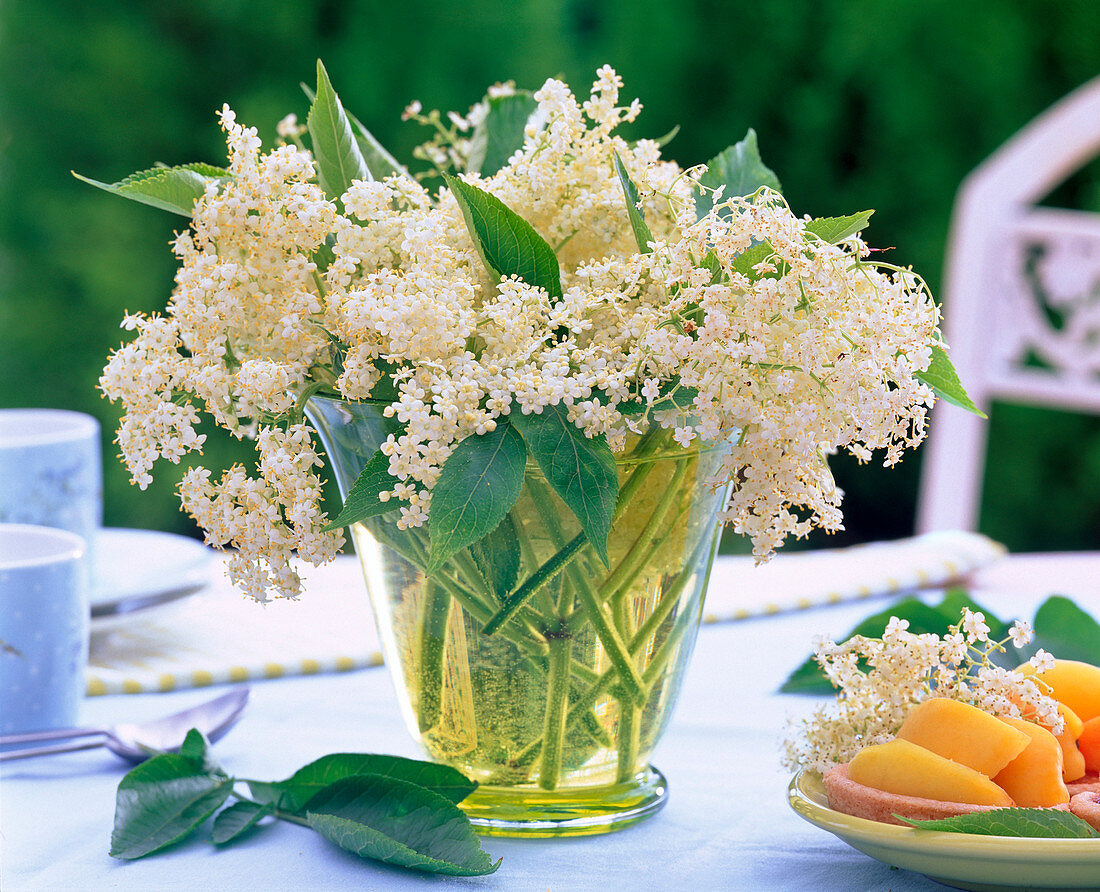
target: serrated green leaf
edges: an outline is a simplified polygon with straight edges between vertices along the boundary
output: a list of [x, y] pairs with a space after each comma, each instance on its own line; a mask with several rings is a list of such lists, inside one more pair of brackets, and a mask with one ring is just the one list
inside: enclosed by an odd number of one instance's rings
[[494, 196], [457, 178], [443, 175], [448, 187], [457, 200], [472, 239], [484, 263], [491, 274], [501, 277], [515, 276], [530, 285], [542, 288], [553, 298], [561, 298], [560, 270], [557, 258], [552, 248], [527, 222]]
[[1033, 625], [1035, 636], [1033, 644], [1055, 654], [1062, 659], [1076, 660], [1100, 666], [1100, 623], [1070, 599], [1063, 596], [1052, 596], [1041, 605], [1035, 615]]
[[960, 380], [945, 350], [940, 345], [933, 345], [931, 363], [927, 371], [914, 373], [915, 378], [933, 389], [937, 396], [949, 402], [983, 418], [987, 417], [970, 398]]
[[818, 218], [808, 221], [805, 225], [805, 230], [826, 242], [836, 244], [863, 230], [868, 224], [875, 210], [866, 210], [855, 214], [838, 217]]
[[721, 198], [723, 201], [737, 197], [752, 195], [763, 185], [781, 192], [781, 185], [774, 172], [763, 163], [759, 153], [756, 132], [750, 128], [743, 139], [707, 162], [707, 171], [700, 179], [701, 189], [696, 199], [696, 212], [699, 219], [706, 215], [714, 205], [713, 190], [725, 185]]
[[[346, 114], [355, 131], [355, 139], [372, 178], [378, 180], [394, 175], [410, 176], [407, 168], [398, 162], [355, 115], [345, 109]], [[307, 85], [301, 82], [301, 88], [311, 103], [315, 100], [316, 92]]]
[[775, 276], [774, 273], [762, 275], [754, 269], [756, 265], [768, 260], [775, 252], [770, 242], [764, 241], [752, 245], [736, 257], [731, 264], [733, 271], [741, 273], [752, 281], [756, 281], [769, 275]]
[[177, 169], [192, 171], [210, 179], [227, 179], [231, 177], [224, 168], [201, 162], [192, 162], [177, 166]]
[[197, 199], [204, 194], [207, 184], [224, 177], [224, 171], [217, 175], [203, 172], [210, 170], [220, 170], [206, 165], [193, 164], [176, 167], [159, 167], [137, 172], [114, 184], [103, 183], [72, 172], [77, 179], [108, 192], [152, 207], [190, 217]]
[[511, 514], [507, 514], [498, 526], [494, 530], [471, 546], [471, 554], [481, 573], [495, 595], [500, 599], [505, 598], [512, 590], [516, 584], [521, 562], [520, 543]]
[[323, 789], [344, 778], [367, 774], [393, 778], [415, 784], [431, 791], [454, 803], [462, 802], [478, 785], [470, 780], [455, 769], [441, 764], [388, 755], [342, 753], [327, 755], [305, 766], [283, 781], [264, 783], [249, 782], [252, 797], [260, 802], [272, 804], [285, 811], [299, 814], [309, 805], [312, 798]]
[[652, 404], [641, 398], [626, 400], [619, 403], [617, 407], [622, 414], [629, 416], [641, 415], [648, 411], [664, 411], [676, 409], [685, 412], [694, 409], [698, 389], [681, 384], [678, 379], [662, 383], [659, 387], [659, 392]]
[[530, 91], [518, 91], [512, 95], [487, 98], [488, 111], [485, 116], [477, 125], [471, 138], [467, 167], [467, 171], [479, 173], [484, 177], [491, 176], [504, 167], [511, 155], [523, 146], [525, 139], [525, 129], [530, 116], [537, 111], [538, 105]]
[[629, 221], [641, 254], [651, 253], [650, 243], [653, 239], [652, 233], [644, 218], [644, 214], [640, 206], [640, 196], [625, 167], [618, 152], [614, 151], [613, 156], [614, 166], [624, 193]]
[[235, 803], [220, 812], [215, 818], [212, 830], [212, 841], [217, 845], [225, 845], [241, 838], [254, 829], [264, 817], [274, 813], [273, 806], [241, 800]]
[[447, 799], [418, 785], [394, 778], [375, 775], [362, 775], [338, 781], [315, 796], [305, 817], [312, 828], [339, 846], [360, 856], [404, 867], [452, 876], [478, 876], [492, 873], [499, 867], [481, 847], [480, 842], [465, 814]]
[[912, 821], [896, 816], [905, 823], [918, 829], [1014, 838], [1100, 838], [1100, 833], [1093, 829], [1088, 822], [1070, 812], [1055, 809], [1033, 808], [1004, 808], [953, 816], [945, 819]]
[[[915, 634], [947, 634], [949, 626], [958, 622], [963, 606], [983, 613], [994, 637], [999, 640], [1007, 635], [1007, 628], [1003, 622], [960, 590], [955, 589], [948, 592], [940, 604], [933, 607], [916, 598], [909, 597], [867, 618], [855, 626], [840, 642], [847, 641], [857, 635], [873, 638], [880, 638], [891, 618], [896, 617], [909, 621], [909, 631]], [[787, 679], [779, 689], [781, 693], [808, 694], [812, 695], [833, 693], [835, 689], [825, 676], [817, 662], [811, 656], [804, 661]]]
[[322, 528], [322, 532], [338, 529], [397, 509], [401, 504], [400, 500], [392, 498], [382, 502], [379, 497], [381, 493], [391, 491], [400, 482], [389, 473], [389, 457], [379, 449], [366, 464], [350, 490], [337, 517]]
[[430, 546], [429, 574], [434, 573], [457, 552], [482, 538], [496, 528], [518, 498], [522, 486], [527, 454], [523, 439], [506, 419], [498, 419], [495, 429], [482, 435], [469, 436], [459, 444], [444, 464], [433, 490], [428, 522]]
[[341, 102], [333, 88], [322, 62], [317, 60], [317, 87], [307, 121], [319, 183], [326, 196], [338, 202], [354, 180], [372, 178]]
[[541, 414], [524, 415], [516, 408], [510, 416], [550, 485], [577, 517], [586, 536], [603, 562], [608, 565], [607, 539], [618, 496], [618, 478], [613, 456], [604, 436], [589, 438], [568, 419], [567, 408], [561, 404], [544, 407]]
[[189, 747], [189, 755], [175, 754], [161, 754], [137, 766], [124, 777], [118, 788], [110, 853], [112, 857], [127, 860], [139, 858], [159, 850], [187, 836], [210, 817], [230, 795], [234, 781], [221, 773], [209, 773], [204, 771]]

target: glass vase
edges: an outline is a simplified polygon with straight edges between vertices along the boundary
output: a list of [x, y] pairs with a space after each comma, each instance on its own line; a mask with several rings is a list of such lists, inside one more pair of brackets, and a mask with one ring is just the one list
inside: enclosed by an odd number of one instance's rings
[[[647, 760], [670, 719], [696, 637], [705, 589], [717, 545], [717, 517], [728, 491], [711, 483], [726, 450], [719, 447], [682, 448], [672, 441], [671, 432], [655, 427], [631, 439], [616, 459], [621, 495], [608, 540], [609, 568], [588, 545], [569, 551], [581, 526], [529, 458], [519, 499], [493, 534], [457, 554], [432, 577], [424, 572], [429, 552], [428, 527], [399, 530], [396, 510], [351, 526], [388, 665], [409, 730], [430, 758], [451, 765], [480, 784], [461, 806], [482, 834], [515, 836], [585, 835], [616, 830], [657, 811], [668, 797], [666, 780]], [[308, 410], [344, 496], [395, 424], [382, 415], [383, 404], [312, 397]], [[484, 629], [507, 595], [539, 573], [545, 579], [525, 605], [489, 635]]]

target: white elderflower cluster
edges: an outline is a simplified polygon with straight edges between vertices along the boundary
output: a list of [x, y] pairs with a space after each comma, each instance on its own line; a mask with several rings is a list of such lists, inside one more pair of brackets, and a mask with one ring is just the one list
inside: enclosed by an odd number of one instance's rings
[[[697, 220], [695, 202], [700, 174], [663, 159], [656, 141], [627, 142], [614, 131], [640, 113], [639, 102], [622, 103], [619, 75], [604, 66], [583, 102], [556, 79], [542, 85], [523, 146], [493, 175], [460, 174], [525, 219], [554, 250], [560, 263], [561, 297], [511, 276], [497, 280], [482, 262], [454, 196], [444, 187], [435, 195], [406, 174], [353, 182], [338, 204], [325, 198], [294, 120], [279, 126], [285, 142], [264, 153], [254, 129], [241, 126], [228, 106], [220, 112], [229, 150], [228, 177], [212, 182], [195, 206], [191, 228], [174, 242], [180, 266], [166, 317], [127, 316], [134, 339], [113, 354], [101, 380], [102, 391], [125, 406], [118, 444], [136, 482], [147, 486], [155, 459], [179, 460], [203, 445], [194, 428], [200, 409], [238, 436], [260, 436], [260, 477], [234, 467], [216, 485], [201, 467], [187, 476], [180, 493], [213, 544], [234, 546], [233, 580], [256, 596], [298, 594], [293, 554], [316, 563], [335, 552], [340, 536], [324, 532], [311, 433], [300, 412], [311, 393], [366, 400], [386, 375], [398, 394], [386, 411], [405, 425], [384, 444], [403, 527], [424, 524], [442, 465], [463, 438], [492, 431], [501, 417], [564, 404], [577, 427], [621, 450], [628, 431], [647, 421], [661, 424], [681, 446], [730, 439], [734, 445], [715, 485], [737, 481], [723, 518], [751, 539], [761, 560], [791, 534], [841, 527], [840, 494], [828, 470], [827, 456], [845, 448], [864, 461], [881, 448], [889, 465], [922, 439], [933, 392], [913, 377], [929, 365], [940, 317], [922, 281], [909, 271], [869, 263], [866, 246], [854, 235], [837, 246], [817, 238], [774, 191], [723, 200]], [[462, 163], [463, 141], [487, 110], [444, 120], [414, 104], [406, 115], [457, 136], [424, 152], [442, 167]], [[666, 387], [697, 390], [692, 407], [629, 418], [616, 408], [625, 400], [656, 401]], [[653, 242], [639, 250], [613, 161], [616, 152], [637, 189]]]
[[[1063, 729], [1063, 720], [1043, 681], [997, 665], [990, 659], [1010, 642], [1022, 648], [1033, 637], [1029, 623], [1017, 621], [1003, 641], [991, 641], [984, 614], [964, 608], [961, 618], [943, 637], [933, 634], [915, 634], [908, 631], [908, 621], [892, 617], [881, 638], [855, 636], [841, 644], [826, 640], [815, 641], [814, 657], [838, 692], [835, 701], [818, 708], [809, 718], [796, 724], [785, 746], [784, 765], [793, 770], [806, 768], [823, 773], [836, 764], [850, 761], [861, 748], [892, 740], [912, 708], [929, 697], [944, 697], [968, 703], [991, 714], [1021, 718], [1037, 722], [1058, 735]], [[1054, 660], [1042, 649], [1029, 662], [1040, 672]]]

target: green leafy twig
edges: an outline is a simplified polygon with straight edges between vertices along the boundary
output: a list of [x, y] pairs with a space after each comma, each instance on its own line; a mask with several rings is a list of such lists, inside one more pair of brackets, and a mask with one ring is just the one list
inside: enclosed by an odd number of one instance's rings
[[[212, 832], [213, 842], [224, 847], [263, 827], [268, 817], [308, 826], [341, 847], [364, 857], [411, 869], [448, 875], [471, 876], [493, 873], [500, 867], [481, 847], [471, 824], [457, 805], [478, 786], [448, 766], [391, 756], [368, 754], [332, 754], [309, 764], [284, 781], [268, 782], [232, 778], [210, 758], [208, 740], [192, 728], [178, 754], [159, 754], [126, 774], [119, 786], [110, 854], [118, 859], [131, 860], [158, 852], [193, 834], [232, 797], [237, 800], [216, 815]], [[251, 797], [234, 790], [238, 783], [247, 784]]]

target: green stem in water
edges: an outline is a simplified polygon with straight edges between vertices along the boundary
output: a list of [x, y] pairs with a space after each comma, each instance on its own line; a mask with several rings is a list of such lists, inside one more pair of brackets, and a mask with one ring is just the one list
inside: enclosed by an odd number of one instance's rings
[[[646, 621], [632, 637], [629, 644], [629, 654], [636, 658], [654, 632], [678, 604], [684, 588], [694, 573], [698, 560], [706, 549], [715, 547], [718, 538], [716, 534], [710, 538], [701, 540], [683, 569], [665, 591], [664, 596]], [[567, 730], [590, 713], [599, 697], [610, 688], [617, 676], [617, 670], [613, 667], [605, 672], [573, 702], [569, 709], [566, 721]], [[652, 656], [643, 676], [643, 680], [647, 687], [652, 685], [671, 655], [671, 645], [681, 633], [674, 625], [673, 631]], [[541, 738], [532, 742], [514, 759], [517, 765], [527, 764], [539, 754], [542, 744]]]
[[439, 723], [442, 699], [444, 655], [448, 624], [450, 619], [452, 599], [446, 588], [429, 579], [425, 588], [425, 596], [421, 606], [422, 614], [417, 625], [419, 636], [419, 647], [417, 719], [420, 732], [424, 734]]
[[587, 543], [587, 539], [582, 532], [562, 548], [528, 578], [511, 594], [506, 598], [503, 605], [484, 626], [483, 633], [488, 636], [493, 634], [521, 609], [534, 594], [562, 570], [569, 561], [573, 560], [582, 547]]
[[597, 602], [591, 590], [585, 587], [578, 592], [581, 609], [591, 623], [613, 666], [617, 670], [621, 685], [629, 697], [639, 706], [643, 706], [646, 698], [643, 685], [631, 658], [617, 630], [604, 613], [604, 605]]
[[639, 743], [639, 730], [641, 710], [632, 704], [623, 691], [616, 690], [615, 694], [620, 705], [620, 712], [617, 731], [617, 783], [627, 783], [635, 774]]
[[539, 785], [546, 790], [556, 790], [560, 776], [566, 712], [570, 687], [570, 676], [569, 665], [571, 660], [572, 638], [567, 636], [550, 639], [550, 663], [543, 737], [546, 744], [543, 748], [539, 776]]

